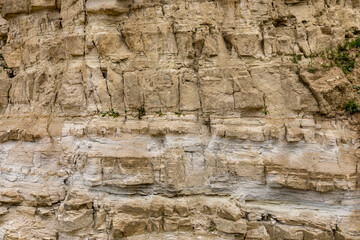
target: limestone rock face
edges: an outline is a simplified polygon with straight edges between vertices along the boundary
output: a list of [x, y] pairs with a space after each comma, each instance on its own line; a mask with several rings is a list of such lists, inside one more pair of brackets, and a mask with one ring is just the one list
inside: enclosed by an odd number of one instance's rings
[[360, 185], [359, 114], [348, 114], [343, 108], [357, 93], [353, 88], [360, 85], [360, 72], [356, 67], [351, 74], [345, 74], [337, 65], [310, 74], [314, 58], [320, 61], [323, 51], [336, 48], [347, 39], [359, 37], [360, 21], [360, 2], [356, 0], [321, 1], [289, 0], [171, 0], [0, 0], [0, 185], [0, 239], [45, 239], [50, 240], [111, 239], [259, 239], [309, 239], [327, 240], [360, 239]]

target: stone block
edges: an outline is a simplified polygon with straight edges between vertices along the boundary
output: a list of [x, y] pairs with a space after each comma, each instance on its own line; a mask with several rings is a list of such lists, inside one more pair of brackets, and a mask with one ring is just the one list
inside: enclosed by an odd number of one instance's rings
[[113, 217], [113, 230], [112, 234], [114, 239], [118, 239], [124, 237], [128, 237], [130, 236], [144, 234], [146, 231], [147, 225], [146, 221], [142, 219], [138, 219], [134, 218], [129, 215], [125, 214], [119, 214]]
[[29, 10], [29, 0], [3, 0], [2, 16], [6, 19], [21, 14], [27, 14]]
[[215, 219], [214, 222], [216, 225], [216, 229], [219, 231], [229, 234], [245, 234], [247, 230], [247, 223], [246, 221], [241, 219], [234, 222], [234, 221], [227, 220], [221, 219]]
[[56, 7], [56, 0], [30, 0], [30, 10], [33, 11], [41, 10], [46, 9], [55, 9]]
[[116, 186], [121, 187], [138, 185], [147, 184], [154, 184], [154, 175], [151, 160], [148, 158], [113, 158], [109, 157], [102, 159], [103, 179], [103, 184], [107, 186]]

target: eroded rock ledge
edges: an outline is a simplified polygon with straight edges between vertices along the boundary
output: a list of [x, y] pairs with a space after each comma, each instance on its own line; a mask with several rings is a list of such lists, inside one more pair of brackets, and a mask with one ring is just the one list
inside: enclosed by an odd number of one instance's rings
[[[358, 67], [348, 75], [336, 66], [313, 73], [307, 72], [316, 55], [327, 49], [333, 49], [346, 40], [359, 37], [360, 5], [358, 0], [323, 1], [285, 0], [240, 1], [232, 0], [171, 0], [0, 0], [1, 15], [0, 24], [0, 208], [0, 239], [238, 239], [309, 239], [327, 240], [360, 239], [359, 114], [351, 115], [344, 110], [345, 104], [357, 94], [352, 87], [360, 85]], [[116, 114], [102, 117], [100, 112], [109, 111]], [[299, 61], [290, 60], [299, 55]]]

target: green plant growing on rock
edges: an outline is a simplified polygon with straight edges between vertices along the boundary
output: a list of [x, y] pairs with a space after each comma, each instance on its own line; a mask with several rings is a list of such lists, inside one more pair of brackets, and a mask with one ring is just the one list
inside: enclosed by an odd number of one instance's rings
[[332, 49], [331, 52], [330, 57], [327, 58], [331, 60], [332, 60], [335, 65], [342, 69], [342, 71], [346, 74], [350, 74], [348, 73], [352, 72], [355, 67], [355, 61], [356, 57], [352, 56], [350, 52], [349, 51], [353, 48], [358, 48], [358, 45], [360, 41], [359, 39], [355, 39], [350, 42], [348, 41], [345, 42], [344, 45], [339, 45], [336, 54]]
[[313, 61], [315, 57], [315, 56], [312, 52], [310, 55], [310, 59], [311, 59], [308, 65], [308, 69], [307, 70], [308, 72], [313, 74], [317, 72], [318, 70], [315, 66], [314, 68]]
[[324, 71], [327, 71], [334, 66], [333, 62], [328, 63], [330, 64], [322, 63], [321, 66], [322, 66]]
[[338, 45], [338, 53], [343, 52], [348, 50], [349, 42], [347, 41], [345, 41], [344, 45]]
[[327, 58], [325, 54], [325, 51], [321, 51], [320, 53], [320, 57], [321, 56], [323, 60], [326, 60]]
[[162, 110], [160, 109], [159, 111], [155, 112], [159, 117], [163, 116]]
[[358, 101], [356, 97], [354, 97], [354, 98], [350, 100], [350, 101], [345, 104], [345, 110], [349, 112], [350, 114], [354, 114], [355, 113], [360, 112], [360, 105], [357, 103]]
[[312, 62], [310, 62], [308, 66], [308, 70], [306, 70], [310, 73], [314, 74], [319, 70], [317, 68], [313, 66]]
[[327, 49], [327, 59], [329, 60], [333, 60], [335, 57], [335, 53], [333, 49]]
[[345, 104], [344, 109], [350, 113], [350, 114], [354, 114], [355, 113], [360, 112], [360, 104], [358, 102], [357, 95], [360, 95], [360, 86], [354, 85], [353, 88], [356, 92], [355, 96]]
[[216, 227], [212, 226], [210, 226], [208, 230], [209, 232], [213, 232], [217, 230]]
[[138, 112], [134, 117], [138, 118], [140, 121], [142, 118], [142, 117], [146, 116], [146, 111], [144, 105], [138, 108], [137, 109]]
[[360, 86], [358, 86], [354, 85], [353, 88], [354, 89], [357, 91], [357, 94], [360, 94]]
[[345, 74], [350, 74], [348, 73], [352, 72], [355, 67], [355, 57], [351, 56], [349, 52], [345, 52], [347, 51], [347, 45], [338, 48], [338, 51], [336, 55], [333, 60], [336, 65], [340, 68], [342, 69]]
[[176, 111], [175, 113], [179, 118], [182, 114], [182, 111], [180, 110], [178, 111]]
[[292, 58], [290, 59], [293, 63], [298, 64], [301, 59], [302, 59], [302, 55], [300, 54], [296, 54], [298, 55], [294, 54]]
[[349, 47], [352, 48], [360, 48], [360, 38], [358, 38], [353, 40], [349, 43]]
[[330, 66], [325, 64], [321, 64], [321, 66], [322, 66], [324, 71], [328, 71], [330, 67]]
[[[320, 56], [321, 56], [323, 61], [324, 61], [321, 65], [324, 71], [328, 71], [331, 68], [336, 65], [337, 67], [341, 68], [344, 74], [348, 74], [352, 72], [356, 65], [356, 58], [360, 56], [359, 52], [360, 44], [360, 38], [357, 38], [350, 41], [346, 41], [343, 45], [338, 45], [337, 49], [332, 49], [326, 48], [326, 50], [320, 52]], [[310, 56], [310, 62], [307, 71], [311, 73], [317, 72], [318, 70], [314, 65], [314, 61], [315, 55], [311, 53]]]
[[263, 95], [263, 100], [264, 104], [263, 107], [263, 111], [264, 115], [267, 115], [271, 113], [267, 110], [268, 106], [266, 104], [266, 99], [267, 97], [265, 93]]
[[100, 115], [101, 113], [102, 117], [106, 117], [107, 116], [115, 118], [119, 117], [120, 114], [117, 112], [116, 113], [112, 107], [109, 111], [104, 112], [100, 112]]

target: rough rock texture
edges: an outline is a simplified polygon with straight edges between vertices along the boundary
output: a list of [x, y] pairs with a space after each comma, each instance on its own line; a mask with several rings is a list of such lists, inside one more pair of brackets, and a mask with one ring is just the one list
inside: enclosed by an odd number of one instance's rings
[[[350, 79], [335, 67], [328, 71], [311, 74], [305, 70], [311, 55], [344, 42], [345, 38], [356, 37], [360, 30], [360, 0], [80, 0], [1, 0], [0, 39], [0, 134], [0, 239], [12, 240], [19, 239], [236, 239], [349, 240], [360, 239], [360, 165], [359, 116], [346, 114], [342, 107], [352, 96], [352, 84], [359, 84], [359, 78]], [[100, 112], [112, 109], [120, 114], [118, 118], [101, 117]], [[289, 60], [295, 53], [305, 56], [299, 65]], [[141, 121], [141, 109], [147, 111]]]

